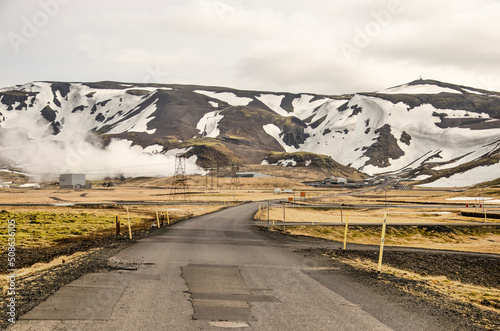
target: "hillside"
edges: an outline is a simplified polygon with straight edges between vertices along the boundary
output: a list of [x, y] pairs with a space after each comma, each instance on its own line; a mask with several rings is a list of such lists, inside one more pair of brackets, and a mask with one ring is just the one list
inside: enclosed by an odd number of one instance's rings
[[146, 84], [108, 82], [87, 83], [37, 82], [0, 89], [0, 161], [3, 167], [16, 167], [32, 173], [53, 176], [68, 169], [85, 172], [94, 177], [124, 173], [131, 176], [173, 174], [175, 153], [187, 153], [187, 173], [204, 173], [204, 168], [235, 164], [276, 164], [290, 158], [286, 153], [308, 152], [298, 158], [304, 163], [324, 159], [316, 154], [330, 157], [331, 161], [319, 163], [333, 174], [342, 165], [347, 178], [360, 178], [356, 169], [369, 175], [395, 174], [408, 179], [422, 180], [439, 185], [464, 186], [500, 178], [500, 93], [430, 80], [419, 80], [381, 91], [338, 96], [236, 90], [229, 88], [188, 85]]
[[361, 180], [367, 177], [366, 175], [353, 168], [342, 165], [335, 161], [329, 156], [305, 152], [285, 153], [275, 152], [266, 156], [262, 163], [264, 165], [271, 165], [294, 168], [307, 168], [311, 172], [318, 171], [323, 171], [326, 177], [327, 175], [331, 176], [347, 178], [351, 180]]

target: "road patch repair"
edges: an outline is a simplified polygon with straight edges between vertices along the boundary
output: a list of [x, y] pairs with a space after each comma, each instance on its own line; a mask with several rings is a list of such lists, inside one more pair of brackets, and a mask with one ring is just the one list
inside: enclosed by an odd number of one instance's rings
[[114, 273], [99, 273], [87, 274], [65, 286], [62, 287], [45, 301], [24, 315], [20, 317], [20, 320], [107, 320], [112, 315], [113, 309], [125, 290], [129, 281], [121, 277], [117, 277]]
[[62, 287], [45, 301], [19, 318], [21, 320], [109, 320], [116, 304], [121, 298], [131, 280], [160, 280], [159, 274], [145, 274], [132, 272], [124, 270], [117, 271], [86, 274], [67, 285]]
[[194, 312], [192, 316], [193, 320], [207, 320], [213, 326], [234, 328], [241, 327], [249, 327], [251, 322], [256, 321], [251, 313], [250, 306], [250, 302], [279, 302], [279, 300], [273, 296], [263, 295], [253, 295], [252, 293], [255, 289], [249, 288], [246, 284], [240, 273], [238, 266], [230, 265], [190, 264], [184, 267], [181, 267], [182, 275], [188, 286], [191, 296], [191, 300]]

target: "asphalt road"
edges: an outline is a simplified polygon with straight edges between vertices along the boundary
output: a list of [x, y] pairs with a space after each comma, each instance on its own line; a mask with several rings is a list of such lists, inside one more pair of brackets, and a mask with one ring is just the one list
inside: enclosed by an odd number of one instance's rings
[[249, 221], [258, 206], [257, 202], [230, 208], [213, 214], [197, 217], [158, 231], [156, 235], [141, 240], [112, 257], [112, 262], [116, 270], [86, 275], [63, 287], [47, 300], [23, 316], [10, 330], [221, 330], [225, 329], [258, 330], [454, 330], [461, 329], [452, 318], [432, 307], [413, 301], [411, 297], [389, 291], [352, 276], [345, 266], [325, 257], [307, 254], [308, 243], [274, 240], [256, 230]]

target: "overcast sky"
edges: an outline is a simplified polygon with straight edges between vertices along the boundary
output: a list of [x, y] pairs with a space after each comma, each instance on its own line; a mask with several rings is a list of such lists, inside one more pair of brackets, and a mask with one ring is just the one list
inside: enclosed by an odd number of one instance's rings
[[421, 77], [500, 91], [500, 0], [353, 0], [349, 1], [325, 0], [111, 0], [0, 0], [0, 87], [39, 80], [74, 81], [92, 81], [109, 80], [131, 82], [179, 83], [224, 86], [242, 89], [337, 94], [379, 90], [411, 81]]

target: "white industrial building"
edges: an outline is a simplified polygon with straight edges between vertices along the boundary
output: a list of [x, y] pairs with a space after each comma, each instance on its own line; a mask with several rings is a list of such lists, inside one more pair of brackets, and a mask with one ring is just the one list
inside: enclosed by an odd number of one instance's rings
[[347, 184], [347, 179], [339, 177], [332, 176], [330, 180], [331, 183], [334, 184], [339, 184], [343, 185]]
[[85, 176], [85, 174], [75, 174], [68, 173], [64, 174], [59, 175], [59, 187], [62, 188], [76, 188], [74, 189], [83, 188], [91, 188], [91, 183], [86, 183]]
[[256, 172], [237, 172], [236, 175], [237, 177], [250, 178], [254, 178], [269, 177], [273, 177], [273, 176], [260, 173]]

